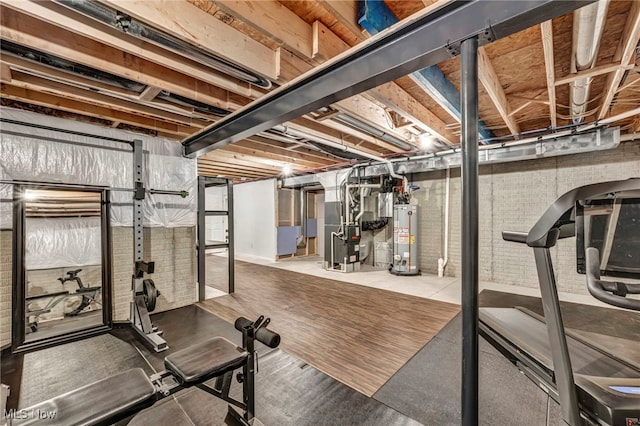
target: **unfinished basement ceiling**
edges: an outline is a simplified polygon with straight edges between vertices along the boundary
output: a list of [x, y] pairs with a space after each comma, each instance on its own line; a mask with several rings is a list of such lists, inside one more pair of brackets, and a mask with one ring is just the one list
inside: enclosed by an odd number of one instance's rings
[[[87, 1], [41, 1], [3, 0], [0, 5], [2, 49], [0, 56], [3, 105], [170, 138], [180, 142], [223, 117], [371, 37], [358, 23], [359, 6], [357, 1], [263, 1], [162, 0], [143, 2], [119, 0]], [[497, 41], [480, 49], [480, 112], [484, 142], [517, 140], [517, 134], [545, 134], [579, 120], [572, 116], [570, 85], [589, 81], [588, 97], [582, 123], [623, 116], [612, 125], [621, 126], [622, 134], [640, 132], [640, 76], [640, 1], [610, 1], [605, 4], [600, 43], [574, 34], [574, 12]], [[426, 73], [402, 78], [286, 123], [283, 128], [267, 131], [199, 157], [199, 174], [240, 180], [280, 175], [285, 164], [298, 173], [348, 166], [364, 156], [353, 155], [353, 149], [367, 156], [400, 156], [422, 150], [420, 139], [438, 140], [441, 147], [459, 143], [459, 119], [446, 97], [429, 92], [429, 83], [423, 76], [441, 72], [449, 80], [448, 95], [460, 89], [460, 61], [456, 56]], [[387, 0], [384, 4], [388, 24], [441, 5], [445, 2]], [[591, 65], [578, 71], [570, 59], [574, 47], [579, 45], [597, 45]], [[339, 145], [351, 147], [351, 154], [335, 147]], [[599, 37], [596, 30], [589, 37]]]

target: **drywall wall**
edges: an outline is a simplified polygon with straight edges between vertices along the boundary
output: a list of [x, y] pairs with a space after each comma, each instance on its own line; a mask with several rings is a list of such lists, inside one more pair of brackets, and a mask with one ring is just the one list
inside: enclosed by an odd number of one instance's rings
[[276, 179], [269, 179], [234, 185], [233, 199], [234, 203], [234, 234], [235, 252], [236, 256], [254, 257], [270, 261], [274, 261], [276, 257]]

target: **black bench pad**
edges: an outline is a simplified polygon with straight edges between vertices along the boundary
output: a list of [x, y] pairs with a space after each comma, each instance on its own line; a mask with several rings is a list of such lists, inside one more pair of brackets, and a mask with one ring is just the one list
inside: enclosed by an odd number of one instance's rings
[[165, 358], [165, 368], [172, 373], [184, 384], [191, 384], [204, 381], [210, 378], [216, 377], [240, 367], [245, 363], [248, 356], [248, 353], [223, 337], [217, 337], [207, 341], [193, 345], [183, 350], [173, 353]]
[[127, 412], [137, 405], [150, 402], [155, 393], [155, 388], [141, 368], [135, 368], [101, 380], [48, 400], [26, 409], [27, 413], [55, 413], [55, 418], [46, 420], [39, 419], [34, 415], [29, 415], [29, 419], [15, 419], [12, 425], [55, 425], [65, 426], [101, 424], [119, 415]]

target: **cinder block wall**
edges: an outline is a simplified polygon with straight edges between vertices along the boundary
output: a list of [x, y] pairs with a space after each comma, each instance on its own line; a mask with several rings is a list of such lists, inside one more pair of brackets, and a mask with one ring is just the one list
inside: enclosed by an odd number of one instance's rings
[[[532, 250], [522, 245], [503, 241], [501, 235], [502, 230], [528, 231], [552, 202], [565, 192], [578, 186], [604, 181], [640, 177], [640, 145], [636, 143], [623, 143], [619, 148], [609, 151], [493, 165], [481, 166], [479, 185], [479, 272], [480, 280], [525, 287], [538, 287]], [[421, 270], [427, 273], [437, 274], [437, 260], [442, 255], [444, 214], [445, 171], [415, 174], [412, 180], [422, 188], [414, 193], [421, 207], [419, 237]], [[460, 276], [461, 252], [461, 198], [460, 169], [452, 169], [450, 189], [449, 245], [449, 261], [445, 272], [447, 276]], [[560, 291], [583, 294], [587, 293], [584, 277], [575, 273], [575, 238], [560, 241], [552, 253]]]
[[[151, 277], [161, 293], [154, 313], [189, 305], [197, 300], [197, 273], [195, 249], [195, 227], [180, 227], [178, 228], [145, 228], [144, 232], [146, 260], [155, 260], [155, 272]], [[112, 232], [112, 269], [113, 291], [113, 320], [123, 321], [128, 319], [131, 299], [131, 277], [133, 273], [133, 250], [132, 227], [113, 227]], [[11, 333], [12, 251], [11, 230], [1, 230], [0, 235], [0, 348], [11, 344]], [[51, 281], [51, 273], [46, 273], [46, 280]], [[45, 275], [37, 272], [33, 277]], [[52, 283], [58, 283], [54, 278]]]

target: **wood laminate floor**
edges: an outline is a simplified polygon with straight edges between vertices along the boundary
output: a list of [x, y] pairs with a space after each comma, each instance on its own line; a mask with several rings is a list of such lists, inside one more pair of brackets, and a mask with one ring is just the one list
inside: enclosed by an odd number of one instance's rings
[[215, 298], [199, 303], [201, 307], [233, 323], [239, 315], [254, 319], [261, 314], [272, 318], [270, 328], [282, 335], [281, 348], [327, 374], [368, 396], [372, 395], [456, 315], [460, 308], [456, 305], [312, 276], [254, 264], [236, 261], [235, 294]]

